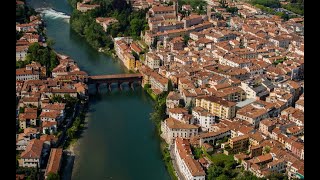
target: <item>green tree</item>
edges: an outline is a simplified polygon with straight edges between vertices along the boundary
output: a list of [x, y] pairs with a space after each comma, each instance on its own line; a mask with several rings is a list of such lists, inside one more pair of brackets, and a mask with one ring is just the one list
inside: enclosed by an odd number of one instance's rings
[[171, 79], [169, 79], [168, 82], [168, 92], [172, 91], [173, 89], [173, 85]]
[[188, 42], [190, 39], [191, 38], [187, 35], [184, 35], [183, 38], [184, 45], [187, 46]]
[[208, 172], [208, 180], [214, 180], [218, 177], [223, 173], [223, 168], [220, 167], [215, 165], [213, 165], [209, 167]]
[[139, 56], [135, 51], [131, 51], [133, 55], [135, 58], [135, 60], [139, 60]]
[[60, 178], [59, 174], [51, 172], [49, 173], [48, 174], [47, 180], [60, 180]]

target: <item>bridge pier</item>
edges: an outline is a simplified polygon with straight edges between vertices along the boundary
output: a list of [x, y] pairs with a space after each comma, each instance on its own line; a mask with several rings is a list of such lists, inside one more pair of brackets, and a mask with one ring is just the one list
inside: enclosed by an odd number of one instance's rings
[[131, 81], [130, 80], [128, 84], [131, 89], [134, 90], [134, 86], [133, 83], [135, 83]]
[[95, 86], [96, 84], [96, 93], [99, 93], [99, 89], [100, 83], [96, 83]]
[[112, 83], [107, 83], [108, 90], [111, 92], [112, 91], [111, 84]]
[[119, 82], [118, 83], [118, 90], [119, 88], [122, 92], [122, 87], [121, 84], [123, 83]]

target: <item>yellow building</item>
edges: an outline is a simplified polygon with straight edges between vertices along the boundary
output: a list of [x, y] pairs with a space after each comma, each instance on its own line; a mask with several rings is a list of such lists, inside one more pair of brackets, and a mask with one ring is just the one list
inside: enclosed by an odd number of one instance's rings
[[233, 153], [237, 153], [241, 151], [247, 150], [249, 143], [249, 136], [247, 135], [243, 135], [241, 136], [240, 136], [232, 138], [229, 139], [229, 145], [232, 150]]
[[130, 53], [126, 52], [124, 53], [124, 57], [125, 61], [124, 59], [124, 64], [128, 70], [134, 70], [135, 68], [135, 57]]
[[225, 118], [230, 119], [234, 117], [235, 117], [235, 107], [236, 103], [234, 102], [224, 100], [221, 98], [214, 96], [206, 96], [204, 97], [200, 97], [196, 99], [196, 106], [202, 107], [203, 108], [207, 110], [211, 113], [221, 118]]

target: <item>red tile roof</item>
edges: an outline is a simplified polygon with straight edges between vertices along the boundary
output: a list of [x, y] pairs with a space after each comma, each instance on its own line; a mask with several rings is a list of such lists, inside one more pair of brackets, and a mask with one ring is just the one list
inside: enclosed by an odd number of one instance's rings
[[58, 172], [60, 168], [62, 156], [63, 153], [62, 148], [52, 148], [50, 154], [48, 162], [45, 173], [45, 175], [48, 175], [48, 173], [58, 173]]
[[40, 159], [41, 153], [42, 153], [43, 145], [44, 142], [41, 140], [35, 139], [31, 139], [33, 140], [29, 141], [28, 146], [27, 144], [26, 150], [21, 153], [21, 158], [28, 159]]

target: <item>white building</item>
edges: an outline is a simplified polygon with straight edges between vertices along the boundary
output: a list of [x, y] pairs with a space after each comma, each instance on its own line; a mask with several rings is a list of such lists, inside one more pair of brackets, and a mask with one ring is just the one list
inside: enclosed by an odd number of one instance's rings
[[41, 157], [43, 149], [43, 141], [36, 139], [32, 139], [27, 146], [25, 151], [21, 153], [21, 161], [19, 162], [19, 166], [26, 167], [32, 167], [37, 168], [35, 167], [40, 167]]
[[203, 131], [208, 131], [211, 126], [211, 125], [215, 123], [215, 116], [211, 113], [209, 112], [205, 109], [201, 107], [194, 107], [192, 110], [193, 119], [193, 123], [198, 124], [200, 125]]
[[24, 61], [27, 55], [28, 47], [29, 46], [16, 46], [16, 61]]
[[184, 108], [172, 108], [168, 110], [169, 114], [169, 117], [176, 119], [181, 121], [184, 115], [188, 114], [188, 110]]
[[180, 172], [182, 173], [186, 180], [205, 180], [206, 173], [205, 172], [198, 161], [193, 158], [193, 156], [190, 145], [189, 141], [187, 139], [177, 138], [176, 137], [174, 149], [174, 153], [176, 158], [177, 165], [179, 169]]
[[161, 125], [161, 131], [163, 132], [162, 136], [168, 144], [172, 144], [173, 143], [175, 138], [178, 137], [186, 138], [190, 138], [198, 135], [198, 126], [193, 125], [184, 123], [176, 119], [172, 118], [167, 118]]
[[19, 68], [21, 69], [16, 69], [16, 80], [19, 81], [34, 80], [39, 80], [40, 73], [39, 72], [39, 71], [28, 70], [25, 68]]
[[145, 65], [154, 70], [154, 69], [158, 69], [160, 66], [160, 57], [155, 54], [156, 53], [149, 52], [146, 54], [146, 58], [144, 62]]

